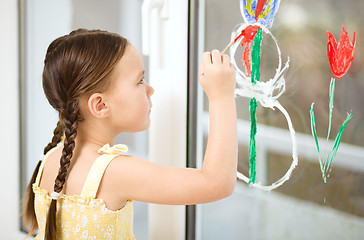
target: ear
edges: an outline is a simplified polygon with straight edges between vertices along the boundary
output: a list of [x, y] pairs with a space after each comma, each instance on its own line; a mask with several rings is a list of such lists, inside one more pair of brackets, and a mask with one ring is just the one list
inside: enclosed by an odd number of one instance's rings
[[92, 115], [97, 118], [104, 118], [108, 116], [110, 111], [108, 104], [105, 101], [104, 96], [100, 93], [93, 93], [89, 98], [87, 103], [88, 107], [89, 110]]

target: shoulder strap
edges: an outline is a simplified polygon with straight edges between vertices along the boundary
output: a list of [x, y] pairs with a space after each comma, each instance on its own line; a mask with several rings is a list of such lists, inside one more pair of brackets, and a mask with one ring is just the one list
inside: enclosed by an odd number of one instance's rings
[[90, 197], [95, 198], [102, 178], [106, 169], [109, 164], [115, 157], [120, 156], [117, 154], [103, 154], [97, 158], [91, 167], [82, 190], [81, 197], [85, 198]]
[[38, 188], [39, 186], [40, 180], [43, 172], [45, 161], [46, 163], [46, 160], [50, 154], [54, 152], [57, 148], [61, 146], [60, 144], [59, 146], [57, 146], [48, 151], [45, 156], [44, 156], [41, 164], [38, 171], [37, 177], [35, 183]]

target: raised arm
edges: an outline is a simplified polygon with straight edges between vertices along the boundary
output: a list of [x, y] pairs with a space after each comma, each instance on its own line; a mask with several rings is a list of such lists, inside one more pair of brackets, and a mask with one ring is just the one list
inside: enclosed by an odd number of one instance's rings
[[128, 156], [121, 156], [112, 161], [107, 171], [113, 178], [113, 182], [121, 200], [126, 200], [131, 199], [139, 201], [164, 204], [195, 204], [215, 201], [226, 197], [230, 195], [235, 187], [238, 149], [236, 119], [236, 110], [234, 94], [235, 84], [235, 71], [231, 64], [228, 55], [222, 55], [218, 50], [202, 53], [202, 63], [200, 67], [200, 82], [209, 99], [209, 134], [202, 170], [187, 168], [174, 168], [161, 166], [136, 157]]
[[217, 188], [222, 190], [223, 195], [227, 194], [230, 195], [235, 187], [237, 166], [238, 149], [237, 130], [236, 110], [234, 93], [235, 85], [235, 71], [230, 62], [229, 55], [221, 55], [217, 50], [210, 53], [204, 53], [202, 56], [202, 64], [199, 71], [204, 74], [200, 78], [200, 82], [209, 99], [209, 135], [203, 164], [202, 173], [206, 175], [209, 179], [214, 179]]

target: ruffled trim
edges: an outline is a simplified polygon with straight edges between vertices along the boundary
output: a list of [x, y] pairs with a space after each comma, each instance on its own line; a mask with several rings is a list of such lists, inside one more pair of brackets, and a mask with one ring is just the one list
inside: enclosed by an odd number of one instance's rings
[[[72, 203], [87, 205], [100, 206], [106, 211], [115, 214], [125, 211], [126, 207], [134, 201], [132, 200], [127, 200], [126, 204], [120, 209], [116, 210], [112, 210], [108, 209], [103, 199], [98, 199], [90, 197], [82, 197], [78, 195], [68, 196], [70, 195], [61, 194], [58, 200], [63, 199], [67, 201], [74, 202]], [[39, 187], [34, 183], [32, 186], [35, 194], [40, 194], [44, 199], [44, 200], [49, 202], [53, 199], [49, 196], [49, 194], [46, 190]]]
[[110, 146], [109, 144], [106, 144], [98, 150], [98, 153], [101, 154], [115, 154], [120, 155], [127, 152], [128, 151], [128, 147], [126, 145], [122, 144], [117, 144], [111, 147]]

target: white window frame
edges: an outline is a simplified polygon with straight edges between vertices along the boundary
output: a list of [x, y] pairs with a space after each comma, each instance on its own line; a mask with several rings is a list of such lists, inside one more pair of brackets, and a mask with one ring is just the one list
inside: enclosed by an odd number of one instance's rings
[[[153, 106], [151, 114], [151, 123], [149, 131], [149, 160], [161, 165], [179, 167], [186, 167], [186, 136], [187, 114], [187, 49], [188, 41], [187, 37], [188, 17], [188, 1], [152, 1], [147, 0], [150, 4], [155, 3], [154, 8], [149, 8], [150, 12], [141, 16], [151, 15], [147, 22], [149, 26], [142, 26], [149, 28], [150, 36], [146, 38], [143, 31], [143, 41], [147, 40], [149, 45], [149, 81], [151, 85], [155, 90], [152, 100]], [[149, 240], [185, 240], [185, 206], [172, 206], [149, 204]]]

